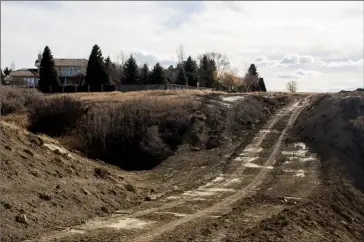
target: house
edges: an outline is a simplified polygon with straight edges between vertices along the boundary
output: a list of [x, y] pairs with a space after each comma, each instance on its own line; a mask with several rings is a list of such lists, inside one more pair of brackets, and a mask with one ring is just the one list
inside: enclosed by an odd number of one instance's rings
[[37, 86], [39, 79], [38, 71], [37, 69], [27, 68], [23, 68], [15, 71], [11, 71], [9, 75], [4, 78], [5, 82], [11, 85], [24, 86], [33, 87]]
[[[72, 58], [63, 59], [55, 58], [54, 60], [56, 69], [61, 83], [59, 84], [64, 85], [71, 84], [75, 84], [75, 80], [79, 81], [80, 76], [85, 76], [86, 74], [86, 70], [88, 62], [88, 60], [86, 59], [70, 59]], [[38, 69], [38, 74], [39, 74], [41, 58], [42, 58], [41, 54], [38, 54], [38, 58], [35, 62], [35, 65]]]

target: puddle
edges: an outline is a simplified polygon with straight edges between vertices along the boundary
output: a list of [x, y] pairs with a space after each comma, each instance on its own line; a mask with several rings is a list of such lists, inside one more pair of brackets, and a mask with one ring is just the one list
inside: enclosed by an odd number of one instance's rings
[[152, 221], [144, 221], [139, 219], [133, 218], [125, 218], [114, 223], [108, 224], [104, 227], [108, 227], [118, 229], [139, 229], [145, 227], [145, 226], [150, 224], [154, 222]]

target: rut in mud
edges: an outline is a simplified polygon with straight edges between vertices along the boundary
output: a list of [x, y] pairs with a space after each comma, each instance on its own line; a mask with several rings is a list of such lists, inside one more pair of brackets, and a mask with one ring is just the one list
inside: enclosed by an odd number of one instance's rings
[[[131, 211], [121, 211], [109, 217], [97, 218], [89, 221], [84, 224], [65, 231], [56, 232], [35, 241], [78, 241], [82, 240], [91, 241], [169, 241], [168, 234], [173, 233], [172, 238], [177, 238], [176, 233], [183, 234], [184, 227], [191, 223], [220, 217], [229, 212], [234, 204], [242, 199], [254, 196], [259, 190], [267, 175], [275, 172], [277, 158], [282, 155], [287, 156], [288, 161], [304, 159], [308, 161], [314, 157], [305, 154], [305, 149], [301, 144], [297, 144], [290, 149], [282, 152], [282, 142], [286, 136], [288, 131], [297, 118], [301, 110], [307, 105], [308, 99], [302, 99], [282, 109], [272, 117], [256, 136], [251, 143], [247, 146], [233, 159], [224, 173], [219, 175], [206, 184], [195, 189], [154, 201], [150, 202], [150, 209], [136, 208]], [[299, 179], [305, 176], [303, 169], [286, 169], [282, 171]], [[214, 236], [224, 238], [223, 233]], [[282, 184], [281, 189], [287, 184]]]

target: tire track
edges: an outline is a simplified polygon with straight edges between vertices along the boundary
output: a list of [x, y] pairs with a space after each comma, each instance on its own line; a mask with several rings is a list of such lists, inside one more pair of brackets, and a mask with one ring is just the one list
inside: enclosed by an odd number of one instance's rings
[[[239, 200], [243, 198], [249, 194], [249, 192], [254, 192], [254, 188], [255, 189], [262, 183], [263, 179], [269, 171], [268, 169], [262, 169], [255, 177], [251, 183], [241, 189], [236, 193], [223, 199], [223, 200], [217, 203], [212, 206], [187, 216], [173, 221], [159, 227], [153, 231], [148, 231], [147, 233], [140, 236], [130, 241], [137, 242], [146, 242], [151, 241], [161, 235], [169, 231], [173, 230], [177, 227], [193, 220], [213, 214], [229, 211], [232, 205]], [[263, 166], [270, 166], [274, 165], [276, 157], [280, 149], [283, 139], [288, 131], [296, 120], [300, 112], [307, 104], [308, 99], [306, 98], [302, 106], [298, 106], [300, 102], [298, 102], [291, 106], [293, 107], [293, 112], [286, 126], [282, 132], [274, 146], [273, 150], [269, 157]]]

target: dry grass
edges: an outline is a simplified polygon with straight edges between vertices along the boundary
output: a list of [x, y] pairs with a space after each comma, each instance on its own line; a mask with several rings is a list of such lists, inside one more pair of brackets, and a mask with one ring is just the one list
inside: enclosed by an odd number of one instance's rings
[[1, 115], [8, 115], [8, 114], [24, 112], [31, 106], [41, 101], [42, 97], [43, 97], [41, 93], [34, 89], [25, 88], [11, 87], [0, 85], [0, 91], [1, 111]]
[[110, 103], [121, 102], [131, 100], [136, 100], [141, 99], [145, 100], [166, 99], [170, 100], [179, 99], [189, 99], [192, 97], [199, 97], [211, 94], [219, 94], [223, 93], [221, 92], [206, 90], [150, 90], [146, 91], [142, 91], [122, 92], [114, 91], [116, 92], [99, 93], [101, 92], [95, 93], [82, 93], [62, 94], [52, 95], [55, 96], [67, 96], [76, 98], [86, 103]]

